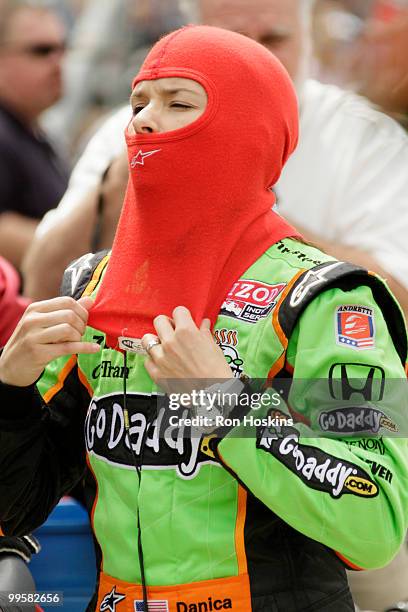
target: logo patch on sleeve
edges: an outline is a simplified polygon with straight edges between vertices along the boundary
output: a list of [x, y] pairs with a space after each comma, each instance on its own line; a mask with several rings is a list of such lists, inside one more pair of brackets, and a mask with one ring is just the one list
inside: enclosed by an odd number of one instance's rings
[[370, 349], [375, 347], [374, 336], [375, 338], [374, 314], [372, 309], [368, 307], [356, 305], [341, 305], [336, 308], [335, 315], [336, 339], [337, 344], [357, 350], [361, 350]]
[[220, 310], [220, 314], [250, 323], [255, 323], [260, 319], [267, 317], [277, 302], [279, 295], [286, 286], [286, 283], [268, 284], [257, 281], [243, 279], [239, 279], [233, 286], [224, 301]]

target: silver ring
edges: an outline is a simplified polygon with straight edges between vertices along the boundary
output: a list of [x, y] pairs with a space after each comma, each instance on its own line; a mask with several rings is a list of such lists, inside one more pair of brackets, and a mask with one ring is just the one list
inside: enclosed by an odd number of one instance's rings
[[159, 339], [160, 338], [154, 338], [150, 340], [147, 342], [145, 349], [148, 355], [154, 346], [162, 344], [161, 343]]

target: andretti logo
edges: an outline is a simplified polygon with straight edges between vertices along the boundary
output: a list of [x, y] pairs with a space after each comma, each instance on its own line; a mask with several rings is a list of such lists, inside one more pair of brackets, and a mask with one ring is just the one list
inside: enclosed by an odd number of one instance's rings
[[357, 350], [373, 349], [375, 345], [375, 336], [374, 313], [372, 309], [364, 306], [356, 305], [342, 305], [337, 307], [335, 315], [336, 319], [336, 343]]
[[287, 283], [280, 283], [272, 285], [256, 281], [241, 279], [234, 284], [221, 307], [220, 314], [251, 323], [255, 323], [260, 319], [267, 317], [277, 302], [277, 298], [285, 287]]
[[363, 497], [375, 497], [378, 493], [378, 487], [364, 470], [352, 463], [324, 452], [319, 448], [299, 443], [299, 433], [294, 427], [269, 427], [259, 431], [257, 443], [257, 447], [271, 454], [283, 464], [298, 477], [309, 487], [329, 494], [336, 500], [344, 494], [351, 494]]

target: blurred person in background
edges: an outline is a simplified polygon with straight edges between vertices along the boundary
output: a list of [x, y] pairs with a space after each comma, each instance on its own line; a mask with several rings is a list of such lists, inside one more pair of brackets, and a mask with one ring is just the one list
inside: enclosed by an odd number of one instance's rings
[[70, 35], [86, 4], [87, 4], [87, 0], [50, 0], [49, 2], [52, 6], [53, 10], [60, 16], [63, 21], [69, 35]]
[[364, 95], [407, 128], [408, 124], [408, 0], [316, 0], [313, 25], [316, 59], [315, 70], [318, 78], [326, 82], [333, 82]]
[[65, 34], [62, 24], [54, 13], [37, 3], [21, 0], [0, 0], [0, 254], [19, 267], [39, 221], [48, 210], [57, 205], [67, 186], [68, 174], [66, 168], [41, 130], [38, 121], [42, 112], [56, 102], [62, 96], [62, 83], [61, 64], [65, 46]]
[[311, 72], [315, 78], [322, 82], [334, 84], [347, 89], [353, 89], [354, 85], [350, 77], [355, 54], [355, 45], [364, 26], [364, 23], [370, 12], [373, 0], [362, 0], [358, 2], [346, 2], [346, 0], [315, 0], [312, 21], [312, 32], [314, 47], [314, 59]]
[[[301, 137], [298, 148], [287, 164], [276, 189], [280, 212], [299, 228], [306, 238], [340, 259], [349, 260], [374, 270], [387, 279], [404, 310], [408, 311], [408, 278], [406, 194], [408, 190], [408, 139], [398, 125], [386, 116], [374, 110], [365, 100], [345, 91], [307, 78], [311, 53], [310, 26], [312, 3], [308, 0], [254, 0], [250, 4], [243, 0], [202, 0], [197, 4], [202, 21], [246, 33], [268, 47], [284, 63], [296, 85], [300, 104]], [[39, 228], [25, 263], [26, 294], [35, 299], [43, 299], [57, 295], [62, 272], [69, 262], [90, 250], [95, 228], [102, 231], [102, 240], [95, 244], [100, 248], [110, 247], [127, 179], [125, 158], [119, 159], [125, 148], [123, 131], [130, 119], [128, 108], [123, 106], [96, 134], [72, 176], [69, 190], [57, 210], [48, 215]], [[106, 169], [117, 158], [111, 169]]]
[[7, 260], [0, 256], [0, 349], [5, 345], [29, 303], [29, 300], [19, 295], [20, 283], [20, 279], [16, 270]]
[[[191, 20], [178, 0], [88, 0], [83, 5], [82, 10], [77, 10], [78, 17], [72, 29], [69, 48], [64, 64], [64, 76], [65, 86], [64, 99], [44, 115], [45, 125], [54, 138], [62, 144], [67, 154], [75, 159], [77, 150], [83, 148], [83, 141], [94, 123], [114, 107], [122, 103], [129, 94], [129, 83], [137, 67], [141, 65], [150, 46], [163, 34]], [[64, 0], [58, 0], [58, 4], [64, 4]]]
[[[89, 0], [76, 25], [67, 59], [67, 94], [62, 102], [47, 113], [46, 124], [58, 139], [64, 137], [69, 149], [88, 120], [98, 112], [93, 104], [98, 98], [109, 108], [130, 96], [129, 83], [135, 70], [141, 65], [148, 48], [155, 40], [168, 31], [195, 20], [196, 4], [193, 0], [170, 0], [164, 3], [159, 0], [120, 0], [116, 2], [96, 0]], [[56, 216], [51, 215], [39, 231], [38, 238], [26, 257], [24, 276], [27, 285], [25, 295], [35, 295], [36, 299], [55, 296], [58, 292], [63, 271], [70, 261], [88, 251], [110, 246], [122, 204], [127, 178], [127, 162], [125, 154], [121, 160], [119, 155], [125, 151], [124, 129], [130, 119], [129, 107], [127, 103], [108, 118], [90, 142], [72, 174], [68, 190], [61, 202]], [[111, 162], [117, 158], [117, 162], [109, 169]], [[56, 232], [48, 233], [52, 225]], [[38, 265], [33, 261], [38, 255]]]
[[354, 78], [358, 86], [358, 90], [395, 117], [408, 129], [408, 0], [378, 0], [374, 5], [371, 16], [364, 29], [355, 55], [354, 70]]

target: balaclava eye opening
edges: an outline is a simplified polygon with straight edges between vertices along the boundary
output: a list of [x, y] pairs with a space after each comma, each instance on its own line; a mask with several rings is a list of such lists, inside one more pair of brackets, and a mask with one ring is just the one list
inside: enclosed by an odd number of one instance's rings
[[164, 37], [151, 50], [134, 82], [169, 77], [182, 77], [198, 81], [207, 92], [208, 100], [204, 113], [193, 123], [171, 132], [126, 135], [129, 161], [130, 178], [109, 264], [88, 323], [106, 333], [109, 346], [117, 347], [119, 336], [140, 339], [145, 333], [154, 332], [153, 319], [160, 314], [171, 316], [174, 308], [179, 305], [188, 307], [198, 325], [205, 316], [214, 323], [223, 300], [234, 282], [268, 247], [285, 237], [298, 235], [296, 231], [272, 210], [274, 198], [271, 188], [279, 178], [283, 165], [296, 146], [298, 134], [298, 116], [295, 92], [286, 71], [274, 56], [260, 45], [242, 35], [209, 26], [187, 26]]

